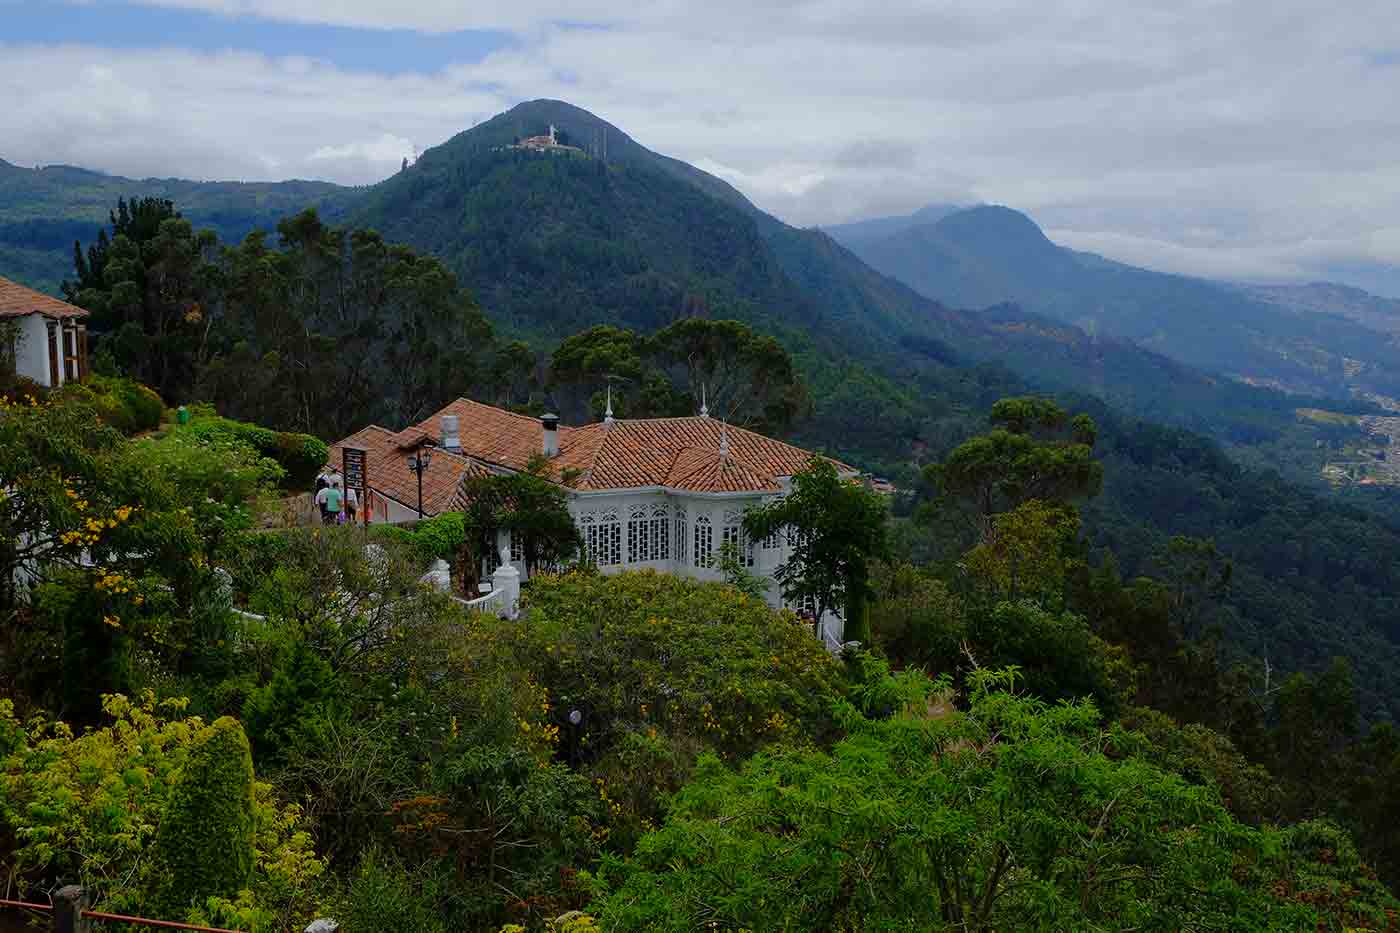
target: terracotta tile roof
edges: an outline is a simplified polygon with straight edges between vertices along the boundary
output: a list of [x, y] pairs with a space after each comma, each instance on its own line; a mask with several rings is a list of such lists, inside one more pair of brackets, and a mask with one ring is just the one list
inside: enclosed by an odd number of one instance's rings
[[[403, 443], [403, 435], [378, 426], [370, 426], [332, 445], [327, 464], [338, 471], [342, 464], [342, 450], [345, 446], [364, 447], [367, 452], [368, 485], [372, 489], [412, 509], [417, 508], [417, 476], [408, 468], [406, 458], [421, 437], [410, 438], [410, 443]], [[429, 516], [448, 510], [462, 480], [469, 475], [488, 475], [490, 470], [466, 457], [440, 449], [433, 449], [427, 470], [423, 473], [423, 510]]]
[[[778, 477], [790, 476], [804, 468], [813, 454], [800, 448], [706, 417], [625, 420], [559, 428], [560, 454], [550, 461], [557, 471], [580, 471], [571, 488], [586, 491], [659, 486], [707, 492], [778, 491]], [[402, 432], [400, 437], [438, 436], [443, 415], [458, 416], [462, 454], [484, 463], [521, 471], [542, 448], [543, 428], [537, 419], [460, 398], [426, 420]], [[853, 472], [850, 466], [833, 460], [839, 470]], [[729, 454], [720, 454], [723, 433]]]
[[715, 450], [700, 448], [688, 448], [677, 455], [665, 482], [667, 487], [703, 492], [780, 491], [781, 487], [772, 479], [761, 475], [741, 465], [731, 456], [726, 456]]
[[52, 318], [84, 318], [90, 315], [88, 311], [30, 289], [6, 278], [0, 277], [0, 318], [10, 318], [21, 317], [36, 313]]

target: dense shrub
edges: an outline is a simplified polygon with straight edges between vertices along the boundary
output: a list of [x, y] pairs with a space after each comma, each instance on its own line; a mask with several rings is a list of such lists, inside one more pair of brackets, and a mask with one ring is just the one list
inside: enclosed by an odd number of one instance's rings
[[645, 571], [605, 577], [578, 572], [532, 579], [525, 595], [523, 620], [509, 625], [524, 663], [552, 696], [562, 726], [570, 707], [583, 710], [588, 749], [601, 755], [628, 731], [654, 729], [674, 735], [691, 735], [726, 755], [741, 756], [778, 739], [818, 740], [832, 733], [831, 703], [841, 692], [840, 666], [795, 618], [727, 586]]
[[93, 406], [105, 422], [129, 436], [156, 429], [160, 425], [164, 411], [164, 406], [159, 396], [147, 386], [126, 378], [93, 375], [80, 384], [67, 384], [57, 393], [62, 398], [87, 402]]
[[[325, 868], [303, 830], [299, 807], [279, 805], [269, 784], [254, 782], [241, 729], [231, 719], [209, 726], [196, 717], [175, 716], [184, 701], [157, 702], [149, 692], [136, 703], [116, 694], [103, 698], [110, 724], [78, 735], [65, 722], [18, 721], [11, 701], [0, 699], [0, 872], [7, 888], [21, 892], [73, 882], [88, 888], [100, 910], [162, 916], [161, 896], [173, 864], [179, 873], [176, 911], [184, 917], [187, 899], [238, 882], [238, 928], [256, 931], [301, 929], [317, 911], [314, 889]], [[221, 860], [222, 867], [204, 863], [205, 858]]]
[[235, 898], [251, 879], [255, 857], [254, 773], [248, 741], [238, 721], [226, 716], [214, 722], [196, 744], [172, 788], [155, 842], [154, 855], [160, 867], [160, 885], [155, 903], [177, 916], [211, 897]]
[[196, 410], [195, 417], [178, 431], [201, 440], [232, 439], [252, 447], [261, 454], [277, 461], [286, 472], [286, 483], [293, 488], [310, 487], [319, 471], [327, 462], [329, 449], [325, 443], [310, 435], [276, 431], [256, 425], [232, 420]]
[[404, 528], [388, 525], [373, 526], [376, 538], [400, 542], [408, 546], [416, 557], [425, 562], [441, 559], [450, 562], [454, 561], [466, 541], [465, 516], [460, 512], [445, 512], [419, 522], [411, 528]]

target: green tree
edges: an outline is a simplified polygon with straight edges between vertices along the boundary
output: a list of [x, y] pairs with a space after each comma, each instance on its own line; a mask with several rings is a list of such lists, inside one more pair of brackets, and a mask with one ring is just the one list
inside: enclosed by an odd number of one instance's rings
[[850, 735], [830, 751], [789, 748], [763, 751], [735, 771], [713, 758], [702, 759], [694, 781], [674, 798], [664, 827], [642, 839], [631, 860], [604, 859], [590, 911], [605, 930], [676, 931], [704, 928], [783, 930], [940, 930], [1191, 929], [1227, 931], [1383, 926], [1396, 901], [1365, 874], [1344, 834], [1320, 825], [1285, 831], [1244, 827], [1228, 816], [1211, 787], [1194, 786], [1136, 757], [1106, 756], [1099, 716], [1091, 702], [1049, 704], [1011, 692], [1015, 672], [976, 672], [966, 713], [927, 703], [908, 704], [890, 720], [869, 720], [849, 709], [844, 718]]
[[[752, 541], [784, 533], [790, 545], [790, 556], [774, 573], [786, 599], [792, 602], [810, 600], [815, 606], [819, 626], [827, 610], [843, 610], [848, 619], [862, 619], [864, 601], [870, 594], [870, 561], [884, 556], [887, 548], [885, 525], [886, 508], [883, 499], [859, 483], [842, 479], [831, 461], [815, 456], [806, 468], [792, 477], [792, 489], [785, 497], [750, 510], [744, 520], [745, 532]], [[868, 641], [868, 633], [849, 631], [846, 637]]]
[[559, 568], [580, 552], [582, 541], [568, 508], [566, 491], [550, 479], [551, 466], [545, 458], [538, 456], [530, 461], [524, 471], [512, 474], [468, 477], [463, 481], [457, 500], [464, 508], [467, 548], [459, 565], [472, 576], [482, 557], [497, 553], [497, 532], [508, 532], [521, 551], [529, 575], [546, 568]]
[[1060, 503], [1096, 495], [1102, 487], [1103, 467], [1092, 455], [1098, 431], [1091, 419], [1083, 415], [1073, 417], [1049, 400], [1026, 397], [1003, 399], [993, 406], [990, 419], [997, 427], [956, 447], [942, 463], [925, 468], [925, 480], [948, 496], [969, 503], [979, 520], [980, 536], [984, 541], [991, 535], [991, 517], [1034, 499]]
[[651, 335], [646, 344], [655, 363], [668, 372], [696, 407], [703, 397], [711, 412], [726, 420], [765, 433], [780, 433], [810, 409], [810, 400], [791, 356], [775, 338], [758, 333], [740, 321], [686, 317]]
[[226, 716], [211, 724], [192, 749], [172, 789], [155, 840], [153, 855], [160, 867], [160, 883], [154, 902], [180, 916], [192, 906], [200, 906], [210, 897], [235, 898], [252, 878], [255, 856], [254, 776], [249, 744], [239, 722]]

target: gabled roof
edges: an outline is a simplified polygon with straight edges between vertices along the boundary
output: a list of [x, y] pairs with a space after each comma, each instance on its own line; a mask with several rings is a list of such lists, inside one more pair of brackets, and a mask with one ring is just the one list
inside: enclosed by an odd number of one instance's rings
[[89, 315], [88, 311], [36, 291], [11, 280], [0, 277], [0, 318], [17, 318], [37, 313], [54, 319], [75, 318], [85, 318]]
[[[579, 472], [569, 485], [580, 492], [658, 486], [698, 492], [775, 492], [781, 488], [779, 479], [801, 471], [813, 455], [809, 451], [709, 417], [618, 420], [558, 429], [560, 453], [550, 461], [559, 477], [570, 470]], [[439, 436], [442, 416], [457, 415], [462, 455], [489, 465], [520, 471], [542, 450], [543, 429], [538, 419], [460, 398], [422, 422], [402, 432], [401, 437]], [[841, 472], [855, 472], [850, 466], [833, 460]]]
[[[417, 508], [417, 476], [407, 467], [407, 457], [423, 439], [420, 435], [406, 439], [400, 434], [378, 426], [370, 426], [334, 444], [328, 454], [328, 465], [338, 471], [342, 465], [342, 449], [347, 446], [364, 448], [367, 452], [366, 461], [369, 487], [410, 508]], [[423, 509], [425, 514], [434, 515], [450, 509], [452, 500], [463, 479], [471, 475], [489, 475], [489, 470], [466, 457], [435, 447], [423, 476]]]

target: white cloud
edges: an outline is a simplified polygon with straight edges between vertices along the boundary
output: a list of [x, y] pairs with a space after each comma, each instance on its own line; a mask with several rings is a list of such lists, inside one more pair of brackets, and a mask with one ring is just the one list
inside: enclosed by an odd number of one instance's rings
[[[704, 7], [678, 0], [631, 4], [608, 0], [423, 0], [415, 4], [338, 0], [147, 0], [151, 3], [277, 20], [439, 32], [468, 28], [509, 28], [518, 40], [480, 61], [428, 73], [377, 74], [251, 54], [1, 46], [0, 100], [0, 157], [27, 164], [68, 161], [126, 174], [264, 178], [302, 176], [364, 184], [395, 170], [404, 142], [424, 149], [523, 99], [557, 96], [592, 110], [650, 147], [714, 170], [785, 220], [804, 225], [910, 210], [930, 201], [997, 202], [1024, 208], [1066, 242], [1125, 259], [1203, 274], [1304, 275], [1326, 262], [1399, 260], [1393, 219], [1400, 214], [1400, 112], [1393, 103], [1400, 80], [1400, 23], [1389, 0], [1354, 0], [1320, 10], [1312, 1], [1002, 0], [931, 4], [923, 0], [709, 0]], [[602, 23], [604, 28], [562, 28], [564, 21]]]

